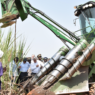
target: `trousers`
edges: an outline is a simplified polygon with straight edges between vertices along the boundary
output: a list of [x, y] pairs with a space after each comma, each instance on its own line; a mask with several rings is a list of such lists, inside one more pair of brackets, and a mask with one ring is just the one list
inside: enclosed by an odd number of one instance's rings
[[27, 80], [28, 73], [26, 72], [21, 72], [19, 77], [20, 81], [20, 83], [23, 82]]

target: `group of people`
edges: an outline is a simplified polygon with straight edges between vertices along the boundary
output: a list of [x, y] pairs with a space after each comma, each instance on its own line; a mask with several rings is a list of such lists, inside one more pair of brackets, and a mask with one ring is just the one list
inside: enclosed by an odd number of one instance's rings
[[13, 61], [9, 63], [9, 74], [11, 81], [12, 84], [11, 85], [15, 82], [18, 84], [19, 82], [22, 83], [28, 79], [26, 78], [32, 77], [40, 71], [44, 66], [48, 60], [48, 58], [46, 57], [42, 58], [41, 54], [37, 55], [37, 57], [33, 54], [31, 57], [27, 58], [20, 59], [20, 63], [19, 60], [18, 56], [17, 58], [16, 56]]

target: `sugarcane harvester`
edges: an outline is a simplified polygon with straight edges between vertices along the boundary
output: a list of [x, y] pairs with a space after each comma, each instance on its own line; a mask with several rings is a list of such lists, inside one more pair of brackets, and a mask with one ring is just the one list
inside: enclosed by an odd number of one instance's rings
[[[94, 63], [95, 59], [93, 56], [95, 56], [95, 38], [94, 40], [95, 35], [94, 31], [95, 31], [94, 27], [95, 21], [95, 2], [93, 1], [88, 2], [82, 5], [76, 6], [76, 11], [74, 12], [75, 16], [78, 16], [80, 21], [81, 31], [82, 36], [80, 37], [77, 36], [69, 30], [59, 24], [44, 13], [41, 11], [35, 8], [26, 0], [1, 0], [2, 17], [0, 20], [1, 24], [2, 23], [4, 24], [0, 27], [3, 28], [4, 28], [11, 25], [15, 23], [15, 20], [19, 18], [19, 16], [22, 20], [23, 21], [30, 15], [34, 18], [40, 22], [54, 33], [64, 44], [64, 46], [58, 50], [58, 52], [54, 54], [51, 58], [46, 64], [42, 70], [31, 79], [27, 80], [24, 84], [22, 88], [21, 87], [20, 92], [26, 87], [30, 84], [33, 85], [34, 85], [38, 82], [40, 82], [40, 87], [43, 89], [49, 89], [57, 94], [72, 93], [77, 93], [77, 91], [65, 91], [70, 86], [69, 84], [71, 83], [66, 84], [66, 80], [67, 81], [71, 79], [71, 81], [73, 76], [76, 72], [76, 76], [80, 76], [77, 73], [81, 66], [87, 67], [87, 69], [86, 69], [87, 71], [89, 66], [91, 69], [89, 72], [88, 77], [91, 78], [93, 73], [95, 73], [94, 69], [95, 67], [95, 66], [91, 67], [91, 64]], [[73, 45], [73, 48], [69, 48], [71, 47], [66, 43], [68, 42]], [[83, 92], [88, 91], [86, 88], [84, 90], [80, 90]], [[65, 90], [64, 86], [64, 84], [68, 86], [65, 86], [66, 87], [68, 87]], [[58, 89], [58, 88], [60, 84], [62, 89]], [[81, 80], [79, 83], [80, 84], [82, 84]], [[44, 18], [46, 19], [48, 20], [44, 20]], [[88, 83], [87, 85], [84, 87], [87, 87]], [[77, 80], [75, 81], [78, 83]], [[73, 82], [72, 85], [74, 86]], [[87, 72], [84, 73], [87, 74]], [[81, 76], [81, 73], [80, 74]], [[44, 77], [46, 78], [43, 78]]]

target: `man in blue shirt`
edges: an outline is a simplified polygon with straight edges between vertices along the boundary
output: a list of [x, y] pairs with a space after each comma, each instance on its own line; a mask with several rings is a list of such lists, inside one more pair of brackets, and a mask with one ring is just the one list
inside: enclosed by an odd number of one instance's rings
[[24, 57], [23, 62], [21, 62], [20, 66], [19, 64], [20, 74], [19, 79], [20, 77], [20, 82], [26, 81], [27, 79], [28, 74], [28, 70], [30, 66], [29, 62], [28, 62], [26, 57], [25, 59]]

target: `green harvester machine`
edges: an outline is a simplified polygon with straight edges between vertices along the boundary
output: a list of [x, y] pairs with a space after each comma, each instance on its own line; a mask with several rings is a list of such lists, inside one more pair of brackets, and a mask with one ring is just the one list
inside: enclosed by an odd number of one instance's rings
[[[81, 34], [81, 36], [76, 35], [69, 30], [64, 27], [55, 21], [40, 10], [39, 10], [35, 8], [26, 0], [1, 0], [1, 7], [2, 17], [0, 20], [1, 24], [2, 23], [4, 24], [0, 27], [3, 28], [4, 28], [13, 24], [17, 21], [14, 21], [20, 17], [23, 22], [29, 15], [30, 15], [41, 23], [53, 32], [64, 44], [50, 59], [41, 70], [38, 74], [37, 74], [31, 79], [24, 83], [23, 87], [20, 88], [19, 93], [23, 91], [29, 84], [34, 85], [38, 85], [41, 89], [45, 90], [48, 89], [58, 95], [62, 95], [74, 93], [77, 95], [84, 95], [85, 93], [88, 95], [95, 95], [95, 88], [93, 87], [93, 90], [94, 91], [90, 92], [90, 86], [92, 86], [95, 84], [95, 3], [94, 1], [90, 1], [86, 3], [81, 5], [75, 6], [76, 9], [74, 13], [79, 19], [81, 30], [80, 28]], [[41, 92], [37, 91], [36, 90], [36, 94], [35, 93], [35, 89], [33, 94], [33, 91], [26, 95], [46, 95], [47, 94], [37, 94]], [[69, 48], [71, 47], [67, 44], [67, 42], [73, 45], [73, 48]]]

